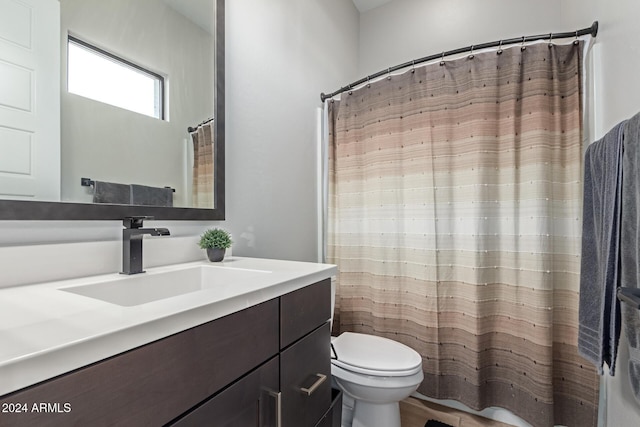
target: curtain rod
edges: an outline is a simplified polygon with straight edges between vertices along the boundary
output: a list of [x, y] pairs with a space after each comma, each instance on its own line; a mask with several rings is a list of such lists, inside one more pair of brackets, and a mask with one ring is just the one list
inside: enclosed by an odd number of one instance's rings
[[572, 32], [554, 33], [526, 36], [478, 44], [443, 52], [407, 62], [385, 69], [356, 81], [329, 94], [320, 93], [320, 97], [322, 102], [329, 98], [350, 90], [373, 79], [383, 76], [392, 72], [422, 63], [462, 53], [494, 47], [500, 47], [505, 45], [549, 39], [549, 40], [573, 37], [577, 37], [590, 34], [592, 37], [596, 37], [598, 30], [598, 21], [594, 21], [591, 27], [585, 28]]
[[190, 133], [194, 132], [201, 126], [210, 122], [214, 120], [213, 116], [203, 121], [194, 127], [188, 127], [187, 129], [188, 133]]

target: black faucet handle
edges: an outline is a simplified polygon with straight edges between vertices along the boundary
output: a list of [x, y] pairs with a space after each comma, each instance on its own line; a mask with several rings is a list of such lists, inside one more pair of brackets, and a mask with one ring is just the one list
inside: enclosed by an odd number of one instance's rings
[[142, 227], [143, 225], [143, 221], [146, 220], [152, 220], [155, 218], [152, 216], [133, 216], [129, 217], [125, 217], [123, 220], [123, 224], [125, 228], [132, 229], [137, 229]]

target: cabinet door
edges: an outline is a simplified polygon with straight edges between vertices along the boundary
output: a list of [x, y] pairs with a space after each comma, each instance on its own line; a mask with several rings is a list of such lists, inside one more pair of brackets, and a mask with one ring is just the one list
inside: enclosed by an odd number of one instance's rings
[[173, 427], [205, 427], [209, 426], [216, 427], [277, 427], [277, 423], [279, 399], [279, 395], [276, 391], [279, 385], [279, 357], [277, 356], [205, 402], [172, 424]]
[[48, 0], [2, 0], [0, 7], [0, 154], [0, 199], [8, 199], [48, 201], [60, 201], [60, 3]]
[[313, 427], [322, 417], [330, 406], [331, 400], [330, 329], [328, 322], [282, 352], [280, 373], [282, 400], [282, 427]]
[[331, 279], [326, 279], [322, 281], [284, 295], [280, 299], [280, 326], [281, 330], [280, 341], [280, 347], [282, 350], [329, 320], [331, 315]]

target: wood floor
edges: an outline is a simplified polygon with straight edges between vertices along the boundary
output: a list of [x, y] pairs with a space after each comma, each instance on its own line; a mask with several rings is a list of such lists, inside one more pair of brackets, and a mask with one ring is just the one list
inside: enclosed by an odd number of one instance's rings
[[427, 421], [432, 419], [446, 423], [454, 427], [512, 427], [511, 425], [453, 409], [444, 406], [414, 398], [409, 398], [400, 402], [401, 420], [402, 427], [424, 427]]

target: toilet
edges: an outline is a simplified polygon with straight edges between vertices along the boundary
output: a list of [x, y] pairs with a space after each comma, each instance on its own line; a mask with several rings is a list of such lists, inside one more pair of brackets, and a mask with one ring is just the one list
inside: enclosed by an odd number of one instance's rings
[[422, 360], [420, 355], [413, 349], [403, 344], [386, 338], [360, 333], [345, 332], [331, 339], [331, 351], [332, 359], [331, 372], [334, 385], [343, 391], [342, 427], [401, 427], [400, 420], [399, 402], [408, 397], [415, 391], [424, 378], [422, 370]]

